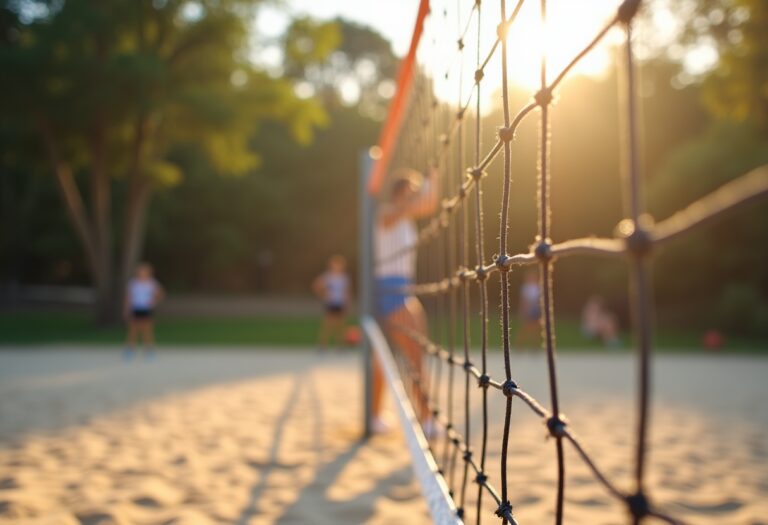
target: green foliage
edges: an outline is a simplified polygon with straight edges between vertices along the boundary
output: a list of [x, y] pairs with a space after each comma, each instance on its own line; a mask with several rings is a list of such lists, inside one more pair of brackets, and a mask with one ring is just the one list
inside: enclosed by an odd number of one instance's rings
[[[341, 104], [354, 105], [365, 116], [377, 119], [383, 119], [388, 101], [394, 91], [393, 81], [399, 61], [392, 51], [391, 44], [379, 34], [370, 28], [342, 19], [321, 23], [299, 18], [288, 29], [282, 39], [286, 52], [283, 68], [286, 76], [308, 82], [328, 107]], [[335, 51], [329, 54], [325, 52], [329, 47]], [[308, 45], [312, 41], [319, 42], [314, 46]]]
[[[742, 333], [766, 334], [765, 316], [768, 293], [768, 267], [765, 263], [768, 244], [768, 208], [759, 203], [747, 209], [737, 211], [705, 229], [678, 240], [663, 251], [657, 263], [656, 278], [658, 300], [680, 313], [678, 321], [698, 318], [701, 323]], [[753, 124], [713, 123], [706, 133], [690, 141], [671, 155], [651, 186], [649, 199], [655, 216], [662, 218], [753, 168], [768, 162], [768, 150]]]
[[[246, 175], [258, 166], [260, 156], [249, 140], [264, 121], [282, 123], [298, 143], [309, 144], [314, 129], [326, 123], [326, 114], [316, 101], [297, 98], [292, 80], [274, 78], [257, 69], [249, 59], [251, 31], [261, 0], [115, 0], [106, 3], [86, 0], [18, 0], [4, 3], [0, 18], [0, 69], [4, 72], [0, 111], [0, 127], [3, 152], [0, 162], [9, 166], [35, 166], [43, 157], [57, 180], [68, 217], [82, 247], [97, 294], [96, 315], [103, 320], [114, 319], [120, 300], [120, 291], [141, 253], [146, 212], [152, 190], [179, 184], [184, 171], [170, 153], [184, 146], [200, 151], [210, 174]], [[125, 201], [113, 206], [115, 180], [126, 180]], [[311, 58], [322, 61], [334, 43], [325, 39]], [[116, 227], [113, 209], [124, 212], [122, 228]], [[79, 185], [90, 187], [90, 199], [85, 199]]]
[[716, 47], [719, 57], [716, 67], [703, 78], [702, 97], [709, 109], [718, 117], [740, 121], [751, 120], [758, 123], [764, 136], [768, 136], [768, 39], [765, 34], [768, 29], [768, 3], [763, 0], [698, 0], [694, 12], [687, 25], [687, 40], [694, 45], [708, 45]]

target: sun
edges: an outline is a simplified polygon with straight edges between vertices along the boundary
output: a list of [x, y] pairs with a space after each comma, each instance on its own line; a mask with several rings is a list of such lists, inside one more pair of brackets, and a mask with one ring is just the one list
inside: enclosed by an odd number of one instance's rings
[[[604, 26], [614, 16], [620, 0], [548, 0], [547, 5], [547, 22], [542, 26], [539, 0], [527, 0], [508, 33], [508, 76], [510, 83], [534, 92], [540, 87], [540, 63], [542, 51], [547, 54], [547, 78], [553, 79]], [[432, 14], [425, 28], [425, 38], [420, 47], [420, 62], [433, 76], [438, 97], [448, 101], [456, 101], [459, 89], [468, 94], [472, 88], [477, 46], [477, 11], [469, 22], [464, 53], [458, 53], [455, 44], [460, 27], [467, 27], [467, 17], [471, 11], [472, 2], [461, 2], [464, 12], [456, 17], [456, 2], [451, 0], [437, 0], [432, 2]], [[605, 73], [611, 64], [610, 48], [621, 36], [620, 30], [614, 29], [601, 44], [581, 60], [571, 73], [598, 76]], [[483, 2], [481, 13], [480, 54], [482, 60], [493, 45], [500, 16], [498, 5]], [[486, 68], [481, 91], [483, 107], [491, 109], [493, 102], [488, 99], [498, 92], [503, 81], [498, 50]], [[511, 14], [516, 2], [509, 0], [507, 4], [507, 17]]]

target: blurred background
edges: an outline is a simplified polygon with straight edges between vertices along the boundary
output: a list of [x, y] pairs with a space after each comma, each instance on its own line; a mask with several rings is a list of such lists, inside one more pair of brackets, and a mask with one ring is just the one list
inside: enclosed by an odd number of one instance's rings
[[[123, 287], [138, 260], [149, 260], [170, 296], [160, 313], [158, 336], [161, 343], [312, 344], [320, 310], [310, 295], [310, 284], [333, 252], [347, 256], [354, 276], [356, 266], [359, 154], [375, 143], [394, 85], [398, 61], [407, 48], [417, 2], [337, 2], [234, 0], [2, 0], [0, 22], [0, 343], [49, 342], [119, 342]], [[650, 211], [659, 220], [768, 159], [768, 4], [763, 0], [653, 0], [646, 2], [638, 32], [644, 165]], [[675, 243], [657, 255], [654, 276], [662, 348], [700, 348], [705, 331], [718, 330], [727, 349], [768, 350], [768, 206], [757, 203]], [[614, 41], [609, 38], [594, 61], [565, 81], [553, 111], [552, 194], [554, 241], [591, 234], [611, 235], [620, 218], [619, 121]], [[627, 330], [626, 277], [622, 264], [566, 259], [556, 267], [556, 304], [562, 348], [589, 345], [578, 335], [578, 314], [588, 295], [600, 292]], [[526, 250], [535, 232], [536, 124], [532, 119], [521, 126], [515, 148], [517, 163], [512, 198], [510, 246], [517, 252]], [[563, 24], [573, 47], [583, 45], [613, 7], [592, 0], [578, 11], [588, 28], [571, 31], [582, 20], [565, 11]], [[499, 93], [487, 92], [482, 117], [486, 137], [492, 137], [501, 119]], [[513, 73], [512, 108], [521, 107], [533, 94], [529, 76]], [[488, 183], [485, 192], [487, 216], [494, 219], [500, 200], [500, 184]], [[456, 106], [453, 92], [436, 90], [442, 104]], [[434, 42], [430, 51], [440, 57], [453, 52]], [[489, 171], [489, 180], [500, 181], [499, 165]], [[486, 230], [492, 247], [498, 233], [492, 226]], [[531, 54], [525, 41], [516, 47], [523, 56]]]

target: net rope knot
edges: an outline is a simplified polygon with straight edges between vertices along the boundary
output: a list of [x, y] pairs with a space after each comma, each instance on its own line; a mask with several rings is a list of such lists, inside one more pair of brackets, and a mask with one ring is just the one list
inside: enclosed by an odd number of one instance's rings
[[507, 143], [513, 140], [515, 136], [515, 130], [511, 127], [507, 127], [503, 126], [498, 128], [498, 137], [502, 142]]
[[488, 272], [482, 265], [478, 265], [474, 270], [477, 281], [480, 282], [484, 281], [488, 276]]
[[511, 521], [513, 507], [509, 500], [501, 502], [495, 512], [495, 515], [500, 518], [506, 518]]
[[482, 388], [487, 389], [490, 384], [490, 378], [487, 374], [483, 374], [478, 377], [478, 387]]
[[473, 168], [468, 168], [467, 171], [468, 176], [472, 178], [473, 180], [478, 181], [485, 175], [485, 173], [483, 169], [479, 167], [471, 167]]
[[638, 11], [642, 0], [625, 0], [619, 7], [617, 11], [617, 20], [621, 23], [627, 25], [630, 23]]
[[556, 416], [552, 416], [546, 420], [546, 425], [551, 436], [556, 438], [560, 438], [564, 437], [567, 424], [566, 419], [561, 415]]
[[645, 494], [641, 491], [627, 496], [626, 496], [625, 500], [627, 504], [629, 512], [637, 519], [647, 516], [650, 512], [650, 504]]
[[551, 104], [554, 100], [554, 96], [551, 88], [545, 87], [537, 92], [534, 96], [534, 99], [537, 105], [543, 108]]
[[497, 26], [497, 36], [500, 41], [506, 40], [509, 28], [509, 23], [506, 21], [501, 21]]
[[510, 257], [504, 253], [500, 255], [496, 255], [493, 257], [493, 261], [497, 269], [501, 272], [508, 272], [510, 269], [510, 263], [509, 265]]
[[482, 472], [478, 472], [475, 478], [475, 482], [481, 485], [483, 485], [487, 482], [488, 478], [488, 477], [485, 473], [481, 471]]
[[502, 390], [503, 394], [507, 397], [513, 397], [515, 392], [519, 388], [516, 382], [508, 378], [502, 385]]
[[534, 254], [536, 258], [543, 262], [546, 262], [552, 259], [552, 245], [550, 239], [544, 239], [537, 242], [534, 248]]
[[643, 216], [636, 222], [630, 219], [622, 220], [617, 227], [619, 235], [624, 237], [627, 251], [636, 257], [643, 257], [649, 254], [653, 247], [653, 240], [650, 231], [650, 226], [652, 223], [651, 217]]
[[484, 71], [481, 69], [477, 69], [474, 74], [474, 79], [476, 84], [479, 84], [482, 80], [484, 76]]

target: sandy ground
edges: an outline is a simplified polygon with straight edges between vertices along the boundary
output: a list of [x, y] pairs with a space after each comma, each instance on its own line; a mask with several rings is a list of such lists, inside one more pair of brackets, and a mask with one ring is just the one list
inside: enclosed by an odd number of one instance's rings
[[[408, 454], [398, 431], [364, 443], [359, 440], [361, 417], [359, 362], [353, 354], [319, 357], [307, 351], [167, 349], [150, 361], [121, 362], [118, 350], [56, 347], [0, 350], [0, 523], [118, 525], [136, 524], [387, 523], [428, 523], [426, 507], [411, 474]], [[653, 501], [666, 511], [693, 524], [768, 524], [768, 358], [660, 356], [656, 361], [655, 388], [648, 484]], [[630, 488], [634, 402], [634, 362], [629, 355], [563, 355], [559, 361], [562, 408], [599, 466], [622, 487]], [[514, 404], [510, 464], [510, 494], [520, 525], [552, 522], [554, 449], [540, 422], [521, 404]], [[627, 523], [622, 507], [608, 497], [571, 450], [567, 450], [566, 523], [589, 524]], [[515, 356], [515, 379], [546, 404], [547, 396], [545, 360], [539, 355]], [[489, 393], [491, 420], [488, 467], [491, 482], [497, 483], [503, 398]], [[473, 523], [476, 486], [470, 485], [466, 504]], [[478, 446], [479, 420], [473, 419], [472, 445]], [[479, 413], [479, 390], [472, 388], [473, 413]], [[500, 356], [491, 356], [493, 376], [499, 376]], [[484, 523], [497, 523], [486, 497], [483, 505], [489, 513]]]

